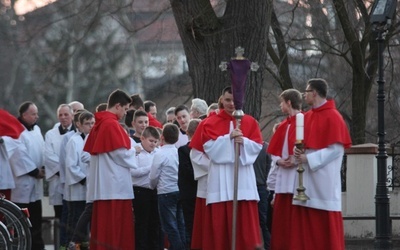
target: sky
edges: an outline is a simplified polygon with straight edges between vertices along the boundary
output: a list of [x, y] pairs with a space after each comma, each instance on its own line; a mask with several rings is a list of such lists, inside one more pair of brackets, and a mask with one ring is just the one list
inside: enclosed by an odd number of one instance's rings
[[[28, 12], [32, 11], [36, 9], [44, 6], [57, 0], [17, 0], [15, 6], [15, 10], [17, 15], [22, 15]], [[7, 1], [8, 0], [4, 1], [7, 2]]]

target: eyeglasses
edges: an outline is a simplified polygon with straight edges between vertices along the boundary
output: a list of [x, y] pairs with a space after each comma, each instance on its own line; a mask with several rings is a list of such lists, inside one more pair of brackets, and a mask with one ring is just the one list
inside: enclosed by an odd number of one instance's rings
[[305, 90], [303, 94], [305, 94], [309, 92], [313, 92], [315, 90], [311, 89], [307, 89], [309, 90]]

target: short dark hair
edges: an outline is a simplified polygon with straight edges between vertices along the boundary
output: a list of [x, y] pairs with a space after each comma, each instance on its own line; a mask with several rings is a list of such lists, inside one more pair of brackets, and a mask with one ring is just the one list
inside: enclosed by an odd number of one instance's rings
[[82, 112], [79, 117], [79, 121], [81, 125], [83, 124], [85, 120], [89, 120], [93, 118], [94, 118], [94, 117], [93, 113], [90, 112], [85, 110], [85, 111]]
[[186, 133], [191, 137], [193, 136], [198, 126], [202, 120], [200, 119], [193, 119], [189, 121], [188, 127]]
[[220, 95], [223, 95], [227, 92], [231, 94], [232, 94], [232, 87], [230, 86], [225, 87], [222, 91], [222, 94]]
[[18, 112], [20, 117], [22, 117], [22, 114], [26, 112], [32, 104], [33, 105], [35, 104], [31, 101], [26, 101], [22, 103], [19, 107]]
[[132, 127], [132, 123], [135, 111], [136, 110], [132, 109], [130, 111], [129, 109], [126, 113], [124, 122], [127, 127], [128, 125], [128, 128]]
[[179, 135], [179, 130], [178, 126], [172, 123], [166, 123], [163, 127], [162, 136], [163, 134], [164, 140], [167, 144], [174, 144], [178, 141]]
[[142, 116], [148, 117], [148, 115], [145, 111], [141, 110], [136, 110], [134, 113], [133, 120], [137, 120], [135, 119]]
[[131, 97], [132, 101], [130, 106], [137, 110], [142, 107], [143, 107], [144, 104], [142, 99], [139, 94], [135, 94], [131, 95]]
[[315, 90], [318, 94], [321, 97], [325, 98], [327, 97], [328, 89], [328, 85], [327, 81], [321, 78], [315, 78], [308, 80], [307, 85], [309, 85], [311, 89]]
[[160, 134], [158, 130], [156, 130], [158, 129], [152, 126], [147, 126], [149, 127], [146, 127], [142, 133], [142, 136], [145, 138], [147, 138], [151, 136], [155, 138], [156, 139], [160, 139]]
[[119, 104], [122, 106], [124, 106], [131, 103], [132, 101], [131, 97], [125, 92], [119, 89], [114, 90], [109, 96], [108, 101], [108, 109], [112, 108], [113, 107], [117, 104]]
[[177, 115], [177, 113], [183, 110], [186, 110], [189, 114], [189, 108], [185, 105], [182, 104], [182, 105], [177, 106], [175, 109], [175, 115]]
[[297, 110], [301, 110], [302, 101], [302, 97], [301, 92], [295, 89], [287, 89], [280, 94], [280, 96], [285, 102], [290, 101], [291, 103], [292, 108], [296, 109]]
[[77, 110], [74, 115], [73, 118], [74, 123], [76, 123], [80, 121], [80, 116], [83, 112], [87, 111], [88, 112], [87, 110]]
[[104, 111], [107, 109], [107, 103], [101, 103], [97, 105], [95, 109], [95, 112], [99, 112]]
[[144, 103], [144, 108], [146, 112], [149, 112], [151, 107], [156, 106], [156, 105], [153, 101], [149, 100], [146, 100]]

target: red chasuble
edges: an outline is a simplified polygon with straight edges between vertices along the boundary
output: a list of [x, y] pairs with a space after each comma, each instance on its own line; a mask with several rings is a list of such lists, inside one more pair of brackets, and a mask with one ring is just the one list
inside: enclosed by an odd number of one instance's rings
[[[202, 144], [203, 144], [210, 140], [215, 140], [219, 137], [230, 133], [230, 122], [232, 121], [235, 128], [236, 124], [236, 121], [234, 117], [230, 115], [224, 110], [220, 110], [218, 114], [211, 117], [204, 121], [204, 124], [202, 136]], [[250, 116], [245, 114], [241, 121], [241, 128], [243, 136], [257, 143], [262, 144], [263, 142], [261, 133], [257, 122], [254, 118]]]
[[88, 152], [93, 155], [110, 152], [120, 148], [130, 149], [131, 145], [129, 137], [127, 133], [121, 125], [119, 124], [117, 115], [112, 113], [108, 111], [104, 111], [95, 113], [95, 124], [90, 133], [86, 143], [85, 142], [84, 151]]
[[15, 139], [19, 138], [20, 134], [24, 131], [24, 129], [23, 125], [19, 122], [17, 118], [16, 118], [6, 111], [1, 109], [0, 110], [0, 136], [7, 136], [11, 137]]
[[290, 125], [288, 133], [288, 147], [289, 155], [293, 155], [293, 148], [295, 144], [296, 136], [296, 115], [289, 117], [280, 123], [277, 129], [273, 135], [270, 141], [267, 151], [268, 153], [273, 155], [282, 157], [282, 151], [286, 134], [287, 129], [289, 125]]
[[147, 113], [149, 120], [149, 126], [152, 126], [158, 128], [163, 128], [162, 124], [153, 116], [149, 113]]
[[[340, 143], [346, 148], [351, 147], [352, 142], [349, 133], [348, 129], [341, 115], [337, 110], [335, 106], [334, 100], [328, 100], [326, 103], [319, 107], [311, 110], [305, 113], [304, 120], [304, 142], [305, 148], [312, 149], [320, 149], [325, 148], [335, 143]], [[323, 133], [324, 130], [327, 133]], [[315, 133], [318, 131], [320, 133]]]

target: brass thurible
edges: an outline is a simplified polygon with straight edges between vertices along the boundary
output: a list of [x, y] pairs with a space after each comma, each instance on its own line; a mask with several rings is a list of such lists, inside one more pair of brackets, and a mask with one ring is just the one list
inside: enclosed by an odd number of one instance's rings
[[[296, 188], [297, 192], [293, 199], [296, 200], [302, 201], [306, 201], [310, 199], [305, 193], [306, 188], [303, 185], [303, 173], [305, 170], [303, 167], [301, 162], [299, 162], [297, 169], [299, 181], [298, 187]], [[303, 150], [304, 146], [303, 141], [301, 140], [297, 140], [295, 144], [296, 148]]]

